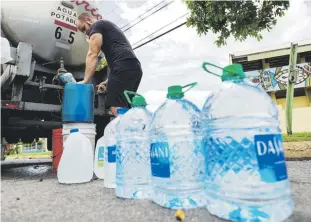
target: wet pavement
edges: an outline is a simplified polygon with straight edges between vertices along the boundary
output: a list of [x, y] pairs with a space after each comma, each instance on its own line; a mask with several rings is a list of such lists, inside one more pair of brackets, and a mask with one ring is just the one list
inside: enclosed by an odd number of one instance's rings
[[[17, 164], [13, 165], [2, 165], [1, 176], [2, 181], [1, 194], [2, 199], [1, 216], [3, 222], [20, 221], [42, 222], [49, 221], [87, 221], [132, 222], [156, 222], [177, 221], [174, 217], [175, 211], [160, 207], [147, 200], [122, 200], [115, 197], [114, 190], [103, 188], [103, 181], [99, 180], [94, 180], [89, 183], [77, 185], [62, 185], [57, 182], [56, 174], [51, 171], [51, 163], [42, 161], [38, 164], [32, 163], [21, 165]], [[295, 203], [295, 207], [294, 214], [285, 222], [311, 222], [311, 161], [287, 161], [288, 171], [291, 181], [293, 196]], [[186, 216], [185, 222], [191, 221], [196, 222], [203, 222], [224, 221], [209, 215], [206, 209], [185, 210]]]

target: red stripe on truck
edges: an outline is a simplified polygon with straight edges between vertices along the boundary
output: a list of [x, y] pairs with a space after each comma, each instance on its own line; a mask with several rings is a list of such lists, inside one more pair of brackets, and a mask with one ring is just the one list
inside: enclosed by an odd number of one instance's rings
[[77, 32], [77, 27], [70, 25], [66, 23], [62, 22], [58, 20], [55, 20], [54, 24], [67, 28], [73, 31]]

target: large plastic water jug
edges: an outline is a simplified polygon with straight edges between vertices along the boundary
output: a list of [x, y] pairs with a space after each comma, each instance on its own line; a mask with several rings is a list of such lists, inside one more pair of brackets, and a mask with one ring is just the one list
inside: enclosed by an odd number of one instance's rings
[[[207, 172], [207, 208], [211, 214], [226, 219], [236, 221], [282, 221], [292, 214], [294, 204], [291, 196], [290, 185], [287, 174], [287, 170], [283, 148], [283, 144], [277, 107], [264, 90], [247, 79], [240, 64], [234, 64], [223, 68], [222, 81], [222, 86], [207, 99], [202, 111], [205, 119], [205, 141]], [[204, 63], [203, 66], [205, 70], [216, 75], [218, 74], [210, 71], [209, 66], [213, 66], [222, 69], [222, 68], [209, 63]]]
[[[126, 90], [124, 93], [129, 103], [132, 107], [122, 118], [117, 125], [116, 174], [116, 188], [115, 192], [117, 197], [139, 199], [149, 198], [151, 193], [151, 181], [150, 158], [150, 145], [149, 132], [152, 115], [146, 108], [147, 103], [146, 103], [145, 98], [138, 94]], [[129, 98], [129, 94], [135, 95], [132, 100]]]
[[72, 183], [83, 183], [88, 182], [92, 179], [93, 175], [93, 155], [92, 146], [90, 140], [76, 129], [72, 129], [69, 136], [64, 144], [64, 147], [61, 159], [59, 163], [57, 174], [58, 179], [59, 183], [71, 184]]
[[116, 186], [115, 182], [116, 180], [116, 126], [117, 124], [123, 116], [128, 110], [128, 108], [118, 108], [117, 111], [117, 117], [110, 122], [106, 127], [104, 131], [104, 142], [105, 146], [104, 151], [104, 161], [105, 165], [104, 170], [104, 186], [107, 188], [115, 188]]
[[104, 146], [105, 148], [104, 140], [104, 136], [103, 136], [97, 141], [96, 146], [94, 161], [94, 172], [96, 176], [100, 179], [104, 179]]
[[[152, 177], [152, 200], [156, 203], [164, 207], [175, 209], [182, 209], [201, 207], [205, 206], [204, 188], [205, 168], [205, 156], [203, 150], [203, 139], [201, 121], [201, 114], [199, 109], [191, 102], [183, 98], [185, 92], [196, 85], [196, 82], [182, 87], [178, 85], [169, 87], [166, 101], [158, 108], [154, 114], [151, 126], [151, 134], [150, 132], [151, 142], [150, 153]], [[190, 88], [183, 92], [182, 89], [188, 87]]]
[[66, 84], [64, 88], [64, 93], [62, 107], [62, 118], [63, 122], [90, 122], [90, 123], [94, 121], [94, 88], [92, 84], [76, 84], [70, 83], [72, 84]]

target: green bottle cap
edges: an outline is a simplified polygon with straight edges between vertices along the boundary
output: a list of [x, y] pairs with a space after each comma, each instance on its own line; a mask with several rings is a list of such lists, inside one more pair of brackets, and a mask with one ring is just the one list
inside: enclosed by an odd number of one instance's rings
[[133, 99], [132, 100], [132, 106], [145, 106], [147, 105], [146, 101], [144, 97], [139, 95], [135, 95]]
[[[145, 106], [147, 105], [146, 101], [144, 97], [134, 92], [129, 91], [125, 90], [127, 91], [124, 91], [124, 94], [128, 102], [133, 106]], [[129, 98], [129, 94], [134, 95], [136, 95], [132, 98], [132, 102], [130, 98]]]
[[[197, 82], [195, 82], [184, 86], [176, 85], [175, 85], [168, 87], [168, 89], [167, 98], [182, 98], [184, 97], [184, 93], [191, 89], [192, 88], [197, 85]], [[187, 88], [185, 87], [190, 87], [187, 90], [183, 91], [183, 88]]]
[[235, 80], [240, 79], [244, 79], [245, 77], [245, 73], [243, 72], [243, 68], [241, 64], [231, 64], [233, 65], [229, 65], [223, 68], [223, 73], [221, 77], [222, 81]]
[[[228, 81], [242, 79], [246, 78], [244, 71], [243, 73], [243, 68], [241, 64], [235, 64], [229, 65], [223, 68], [216, 65], [208, 62], [204, 62], [202, 65], [203, 69], [207, 72], [216, 76], [221, 77], [221, 80], [224, 81]], [[219, 74], [211, 71], [206, 67], [208, 66], [215, 67], [222, 70], [222, 74]]]
[[184, 97], [184, 92], [182, 91], [182, 87], [179, 85], [176, 85], [168, 87], [168, 89], [167, 98], [171, 97], [182, 98]]

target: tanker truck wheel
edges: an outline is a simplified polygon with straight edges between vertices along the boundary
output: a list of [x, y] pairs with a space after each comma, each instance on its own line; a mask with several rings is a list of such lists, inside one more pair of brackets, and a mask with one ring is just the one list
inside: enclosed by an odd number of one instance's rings
[[52, 151], [52, 136], [48, 136], [50, 137], [47, 137], [47, 149], [48, 151]]
[[20, 138], [19, 135], [7, 135], [6, 137], [5, 135], [5, 140], [6, 140], [8, 144], [14, 144], [18, 143]]
[[23, 137], [22, 135], [21, 140], [24, 144], [25, 143], [30, 144], [34, 142], [34, 140], [38, 141], [38, 138], [32, 137]]
[[2, 75], [5, 69], [4, 65], [6, 64], [1, 64], [1, 75]]
[[96, 131], [96, 143], [97, 141], [97, 140], [103, 136], [105, 128], [110, 121], [110, 118], [109, 117], [105, 117], [97, 116], [99, 117], [95, 117]]
[[[47, 150], [50, 151], [52, 150], [52, 136], [48, 134], [46, 135], [40, 135], [41, 138], [47, 138]], [[39, 141], [39, 137], [24, 137], [23, 139], [22, 137], [22, 142], [25, 143], [32, 143], [34, 140]]]

